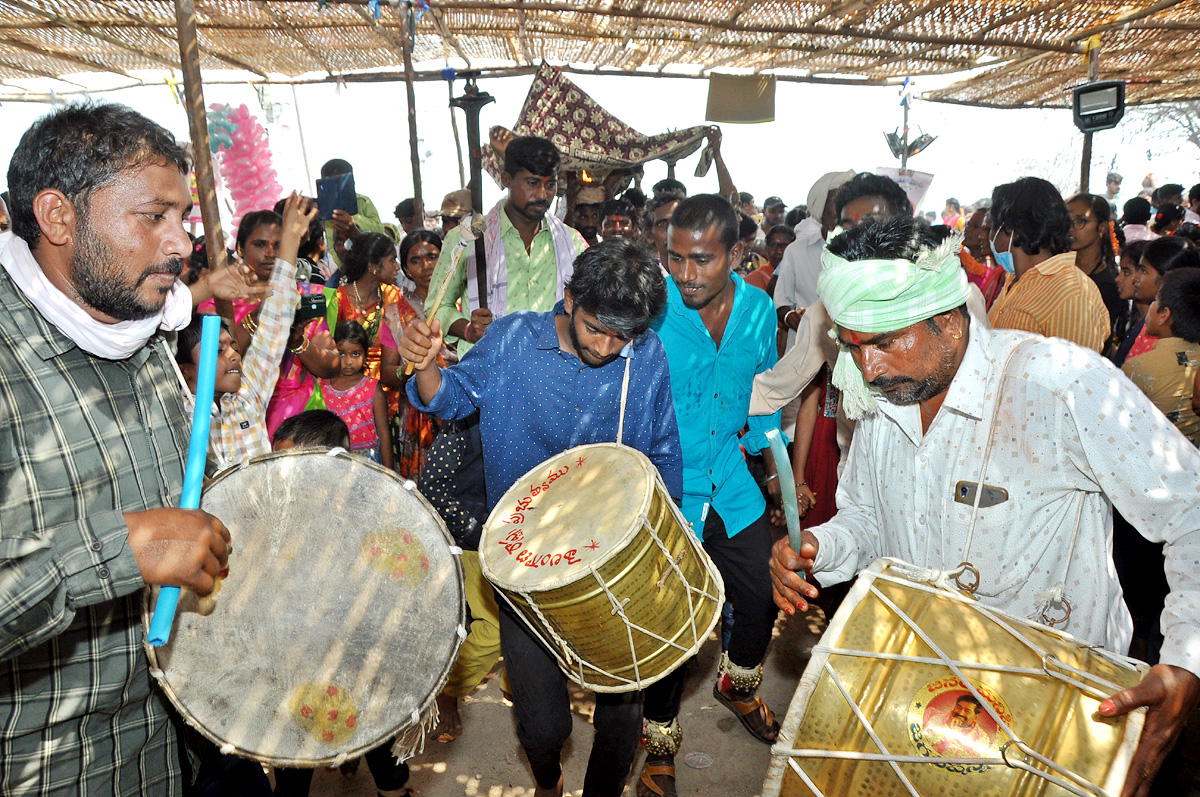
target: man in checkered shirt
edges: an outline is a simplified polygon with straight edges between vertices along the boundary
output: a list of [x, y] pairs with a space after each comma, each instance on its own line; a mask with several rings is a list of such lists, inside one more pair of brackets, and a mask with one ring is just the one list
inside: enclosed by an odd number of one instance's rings
[[227, 559], [229, 531], [208, 513], [178, 509], [189, 423], [162, 333], [187, 324], [191, 297], [176, 279], [191, 248], [181, 222], [190, 209], [185, 152], [165, 129], [120, 105], [68, 105], [52, 111], [25, 132], [8, 169], [13, 236], [0, 243], [0, 580], [0, 795], [175, 795], [181, 792], [178, 745], [163, 696], [152, 682], [142, 645], [141, 590], [147, 584], [175, 584], [207, 595]]

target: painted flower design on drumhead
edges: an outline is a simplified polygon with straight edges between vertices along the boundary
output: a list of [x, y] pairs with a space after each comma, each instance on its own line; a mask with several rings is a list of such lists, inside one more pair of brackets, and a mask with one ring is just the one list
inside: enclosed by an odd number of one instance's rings
[[289, 714], [298, 725], [319, 741], [338, 748], [352, 737], [358, 726], [358, 712], [356, 706], [344, 689], [335, 684], [306, 682], [294, 691], [288, 703]]
[[430, 568], [430, 562], [427, 550], [421, 541], [410, 531], [400, 528], [374, 532], [365, 536], [361, 549], [361, 555], [374, 571], [406, 586], [413, 587], [420, 585], [428, 575]]
[[[933, 681], [920, 690], [910, 703], [908, 718], [910, 738], [918, 752], [929, 758], [958, 759], [985, 759], [1001, 765], [1000, 749], [1009, 739], [996, 722], [997, 716], [1006, 724], [1011, 725], [1012, 717], [1008, 706], [994, 690], [980, 684], [972, 684], [987, 703], [985, 707], [959, 678], [949, 677]], [[941, 763], [934, 761], [935, 765], [954, 773], [962, 774], [987, 772], [989, 764], [946, 761]]]

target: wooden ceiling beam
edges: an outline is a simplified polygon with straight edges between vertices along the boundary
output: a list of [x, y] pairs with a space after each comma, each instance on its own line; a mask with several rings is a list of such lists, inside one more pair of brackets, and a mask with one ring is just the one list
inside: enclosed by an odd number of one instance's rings
[[8, 4], [14, 6], [34, 15], [83, 35], [94, 38], [109, 44], [170, 69], [179, 69], [179, 60], [172, 60], [148, 51], [143, 48], [138, 48], [122, 40], [110, 35], [93, 30], [70, 19], [43, 9], [21, 0], [4, 0]]
[[1103, 33], [1118, 28], [1161, 12], [1179, 4], [1185, 0], [1160, 0], [1158, 2], [1095, 26], [1082, 30], [1069, 37], [1068, 41], [1083, 41], [1094, 35]]
[[48, 78], [75, 86], [81, 89], [87, 89], [82, 84], [75, 82], [63, 77], [58, 76], [53, 73], [23, 64], [18, 64], [0, 57], [0, 67], [6, 68], [24, 73], [34, 77], [39, 77]]
[[533, 64], [534, 60], [532, 54], [529, 43], [528, 29], [526, 15], [524, 9], [522, 8], [523, 0], [517, 0], [518, 4], [516, 10], [518, 25], [518, 41], [521, 54], [526, 64]]
[[[125, 9], [116, 5], [109, 0], [91, 0], [96, 3], [131, 22], [136, 22], [138, 28], [144, 28], [154, 33], [167, 42], [174, 48], [178, 47], [177, 37], [173, 28], [166, 28], [160, 25], [156, 25], [133, 15]], [[199, 51], [234, 68], [249, 72], [266, 80], [270, 80], [268, 76], [256, 67], [240, 60], [202, 46], [197, 42]]]
[[[675, 23], [686, 29], [700, 29], [709, 28], [732, 32], [764, 35], [787, 34], [833, 37], [844, 36], [860, 40], [885, 41], [899, 43], [950, 46], [973, 43], [974, 38], [879, 31], [867, 31], [855, 28], [834, 28], [811, 25], [794, 26], [788, 25], [747, 25], [737, 22], [705, 20], [678, 14], [654, 13], [614, 7], [603, 9], [583, 8], [554, 0], [525, 0], [524, 8], [529, 11], [567, 12]], [[1025, 39], [995, 38], [986, 42], [988, 46], [1011, 47], [1050, 52], [1079, 52], [1077, 45], [1053, 41], [1036, 41]], [[495, 10], [495, 5], [482, 0], [444, 0], [436, 5], [442, 9], [455, 10]], [[1182, 0], [1166, 0], [1171, 3]], [[601, 34], [599, 38], [610, 38]]]
[[89, 72], [109, 72], [118, 74], [141, 83], [142, 81], [129, 73], [83, 56], [68, 54], [31, 44], [22, 40], [9, 37], [0, 38], [0, 45], [7, 46], [45, 57], [55, 59], [74, 64]]
[[[1051, 0], [1042, 4], [1024, 9], [992, 22], [977, 32], [976, 36], [985, 36], [990, 32], [1006, 25], [1010, 25], [1036, 15], [1056, 10], [1063, 11], [1085, 0]], [[895, 63], [898, 63], [909, 58], [897, 56], [889, 59], [882, 60], [871, 67], [875, 71]], [[935, 47], [930, 47], [919, 50], [918, 57], [923, 57], [939, 48]]]
[[[622, 40], [622, 47], [628, 47], [631, 42], [636, 35], [639, 27], [641, 23], [641, 19], [635, 17], [626, 35]], [[637, 0], [632, 10], [636, 13], [640, 13], [644, 10], [645, 0]]]
[[450, 45], [459, 58], [465, 63], [469, 70], [471, 67], [471, 61], [464, 50], [456, 37], [450, 30], [443, 16], [439, 10], [431, 6], [430, 13], [434, 20], [439, 33], [442, 37], [444, 42]]
[[279, 25], [292, 40], [298, 43], [305, 52], [325, 70], [330, 77], [334, 77], [334, 71], [332, 67], [318, 51], [305, 39], [291, 22], [283, 17], [272, 5], [264, 0], [256, 0], [255, 5], [259, 7]]
[[[911, 11], [892, 24], [884, 28], [885, 31], [892, 31], [906, 24], [943, 5], [945, 0], [933, 0], [925, 5]], [[814, 61], [843, 52], [843, 51], [854, 44], [851, 40], [811, 54], [806, 61], [810, 59]], [[794, 67], [802, 66], [797, 63]]]

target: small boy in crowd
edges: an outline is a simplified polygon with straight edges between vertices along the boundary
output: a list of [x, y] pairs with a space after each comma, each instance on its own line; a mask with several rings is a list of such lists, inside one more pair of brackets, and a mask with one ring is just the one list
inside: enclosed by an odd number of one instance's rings
[[1152, 350], [1130, 359], [1122, 367], [1123, 371], [1179, 429], [1195, 445], [1200, 445], [1200, 420], [1192, 405], [1193, 386], [1200, 363], [1200, 268], [1180, 268], [1163, 275], [1160, 289], [1146, 315], [1145, 326], [1147, 334], [1158, 338]]
[[350, 450], [350, 434], [348, 426], [337, 414], [326, 409], [316, 409], [302, 412], [283, 421], [276, 430], [273, 441], [273, 451], [280, 451], [292, 449], [324, 448], [328, 449], [339, 448]]

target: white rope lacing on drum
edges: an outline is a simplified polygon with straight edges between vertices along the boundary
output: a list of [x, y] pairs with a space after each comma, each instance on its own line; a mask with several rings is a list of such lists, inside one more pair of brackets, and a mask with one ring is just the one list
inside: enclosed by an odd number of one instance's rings
[[[635, 681], [640, 687], [641, 681], [639, 663], [633, 639], [632, 631], [635, 626], [625, 613], [624, 607], [629, 601], [628, 597], [623, 601], [618, 601], [616, 597], [594, 567], [588, 567], [589, 571], [609, 600], [612, 607], [613, 615], [620, 616], [624, 622], [626, 627], [631, 662], [633, 667]], [[685, 649], [675, 644], [681, 651]], [[668, 642], [660, 637], [661, 641]]]
[[[844, 684], [827, 660], [824, 667], [838, 689], [846, 700], [872, 740], [884, 755], [890, 755], [885, 744], [875, 730], [872, 724], [849, 694]], [[891, 768], [912, 797], [920, 797], [907, 777], [899, 767], [895, 761], [889, 758], [887, 760]]]
[[[1062, 662], [1045, 648], [1013, 626], [1008, 620], [990, 607], [951, 591], [949, 595], [943, 596], [960, 603], [994, 623], [1009, 634], [1014, 640], [1028, 649], [1043, 661], [1043, 668], [1039, 672], [1083, 691], [1101, 701], [1126, 687], [1089, 672], [1072, 667]], [[1093, 653], [1109, 660], [1118, 666], [1131, 667], [1139, 663], [1135, 660], [1115, 654], [1094, 645], [1080, 645]], [[940, 594], [937, 589], [882, 573], [876, 573], [873, 578], [932, 594]], [[1004, 672], [1009, 669], [1001, 665], [991, 665], [983, 666], [972, 663], [971, 668]], [[1050, 662], [1060, 669], [1067, 671], [1085, 680], [1072, 679], [1048, 668]], [[1092, 682], [1095, 686], [1089, 686], [1084, 680]], [[889, 559], [889, 564], [899, 561]]]
[[623, 437], [623, 431], [628, 389], [630, 377], [630, 366], [631, 358], [626, 356], [624, 374], [621, 393], [617, 436], [616, 441], [617, 445], [622, 445]]
[[[669, 551], [649, 522], [645, 515], [641, 515], [640, 520], [644, 528], [662, 553], [671, 570], [678, 576], [680, 582], [686, 588], [684, 593], [688, 603], [688, 613], [694, 645], [699, 642], [699, 633], [696, 623], [696, 606], [694, 602], [692, 592], [700, 592], [688, 582], [679, 566], [679, 561], [672, 557]], [[669, 575], [669, 571], [664, 573], [658, 584], [656, 588], [661, 589], [666, 579]], [[685, 526], [681, 532], [686, 535], [691, 535], [690, 531]], [[705, 593], [700, 593], [707, 599], [716, 600]], [[685, 537], [685, 546], [688, 544]]]
[[451, 555], [461, 557], [463, 553], [463, 550], [460, 546], [449, 546], [448, 551]]
[[[594, 686], [587, 680], [584, 670], [585, 666], [595, 672], [601, 673], [626, 684], [634, 684], [640, 686], [640, 681], [636, 682], [607, 672], [597, 665], [585, 659], [573, 650], [569, 644], [559, 636], [534, 599], [528, 592], [517, 591], [524, 599], [527, 605], [539, 619], [542, 628], [558, 648], [551, 646], [551, 652], [565, 670], [578, 670], [578, 683], [587, 687]], [[496, 590], [502, 595], [517, 614], [521, 616], [521, 611], [508, 596], [504, 590]]]
[[[1043, 675], [1066, 683], [1099, 700], [1122, 688], [1118, 685], [1066, 664], [1022, 633], [988, 607], [951, 591], [945, 596], [977, 612], [1002, 628], [1042, 660], [1041, 670], [952, 660], [917, 623], [914, 619], [871, 583], [868, 591], [886, 606], [936, 654], [937, 658], [891, 655], [819, 645], [812, 652], [827, 655], [823, 667], [880, 750], [881, 754], [811, 749], [783, 749], [777, 744], [773, 754], [802, 758], [838, 758], [888, 762], [905, 783], [912, 795], [917, 796], [897, 768], [898, 763], [991, 765], [999, 764], [1029, 772], [1081, 797], [1106, 794], [1103, 789], [1033, 750], [1012, 729], [966, 676], [964, 670]], [[951, 670], [1010, 740], [1001, 749], [1000, 759], [960, 759], [894, 755], [889, 753], [832, 667], [828, 658], [835, 654], [870, 658], [940, 664]], [[939, 590], [877, 572], [873, 579], [899, 584], [912, 589], [932, 593]], [[1009, 746], [1063, 777], [1055, 777], [1022, 761], [1009, 759]], [[817, 795], [822, 794], [794, 759], [790, 766]], [[1121, 659], [1101, 651], [1095, 651], [1116, 661]], [[1088, 680], [1100, 685], [1099, 689], [1080, 679]]]
[[325, 452], [326, 456], [334, 457], [339, 456], [344, 454], [348, 454], [347, 449], [340, 447], [334, 447], [329, 449]]

